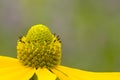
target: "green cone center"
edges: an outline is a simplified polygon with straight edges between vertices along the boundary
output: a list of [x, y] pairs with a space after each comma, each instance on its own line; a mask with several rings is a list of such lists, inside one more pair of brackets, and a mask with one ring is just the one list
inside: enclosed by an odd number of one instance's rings
[[24, 36], [20, 39], [18, 40], [17, 49], [17, 56], [19, 60], [23, 65], [36, 68], [44, 68], [42, 67], [50, 68], [54, 67], [60, 64], [61, 52], [61, 44], [57, 37], [53, 35], [47, 27], [43, 25], [39, 24], [40, 25], [36, 25], [32, 27], [31, 28], [28, 32], [26, 36]]

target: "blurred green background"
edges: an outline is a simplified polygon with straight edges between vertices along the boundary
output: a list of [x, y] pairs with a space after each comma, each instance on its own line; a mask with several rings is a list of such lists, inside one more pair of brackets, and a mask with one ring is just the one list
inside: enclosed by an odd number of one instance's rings
[[41, 23], [46, 25], [50, 28], [53, 33], [57, 33], [61, 37], [62, 43], [62, 64], [68, 66], [87, 70], [94, 71], [120, 71], [120, 0], [0, 0], [0, 55], [10, 56], [12, 57], [16, 57], [16, 44], [18, 39], [20, 35], [25, 35], [28, 29], [33, 25]]

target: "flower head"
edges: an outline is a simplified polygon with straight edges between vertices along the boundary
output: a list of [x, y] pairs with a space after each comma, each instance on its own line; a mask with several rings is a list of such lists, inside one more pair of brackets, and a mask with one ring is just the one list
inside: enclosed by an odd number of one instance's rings
[[17, 56], [19, 60], [23, 65], [35, 68], [37, 69], [38, 68], [51, 68], [55, 67], [60, 64], [61, 52], [61, 44], [55, 35], [52, 34], [46, 26], [42, 25], [36, 25], [32, 27], [28, 32], [26, 36], [24, 36], [19, 40], [18, 41], [17, 50], [18, 56]]
[[35, 74], [37, 75], [38, 79], [39, 80], [56, 80], [57, 76], [60, 80], [120, 80], [120, 72], [92, 72], [76, 69], [67, 67], [60, 65], [61, 59], [61, 42], [57, 36], [52, 34], [50, 30], [44, 25], [40, 24], [32, 26], [26, 35], [21, 37], [18, 41], [17, 44], [17, 59], [3, 56], [0, 56], [0, 80], [29, 80]]

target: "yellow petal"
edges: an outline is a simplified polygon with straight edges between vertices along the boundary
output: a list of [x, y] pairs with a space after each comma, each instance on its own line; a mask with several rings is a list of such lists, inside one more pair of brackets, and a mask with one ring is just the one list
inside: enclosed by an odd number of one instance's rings
[[[52, 69], [53, 73], [55, 73], [60, 80], [71, 80], [73, 79], [69, 79], [71, 78], [66, 74], [58, 69]], [[75, 78], [74, 80], [76, 80]]]
[[0, 56], [0, 80], [29, 80], [33, 75], [35, 71], [34, 69], [27, 67], [23, 66], [18, 60], [13, 58]]
[[120, 80], [120, 72], [92, 72], [80, 70], [76, 69], [63, 66], [58, 66], [57, 68], [52, 70], [60, 79], [61, 80]]
[[56, 75], [55, 75], [47, 69], [45, 68], [39, 68], [39, 70], [38, 68], [36, 72], [38, 79], [39, 80], [55, 80], [56, 79]]

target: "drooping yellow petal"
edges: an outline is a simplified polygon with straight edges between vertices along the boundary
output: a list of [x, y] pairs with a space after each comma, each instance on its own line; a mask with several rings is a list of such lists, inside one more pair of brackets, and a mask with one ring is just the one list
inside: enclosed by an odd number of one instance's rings
[[33, 75], [35, 71], [34, 69], [27, 67], [23, 66], [18, 60], [13, 58], [0, 56], [0, 80], [29, 80]]
[[60, 67], [56, 67], [58, 68], [56, 69], [51, 70], [61, 79], [59, 80], [120, 80], [120, 72], [92, 72], [81, 70], [76, 69], [63, 66], [58, 66]]
[[[57, 76], [60, 80], [71, 80], [73, 79], [69, 79], [71, 78], [63, 72], [58, 69], [52, 69], [52, 70]], [[75, 79], [74, 78], [74, 80], [75, 80]]]
[[38, 70], [37, 68], [36, 74], [38, 78], [38, 80], [55, 80], [56, 79], [56, 75], [49, 71], [48, 69], [44, 68], [39, 68]]

